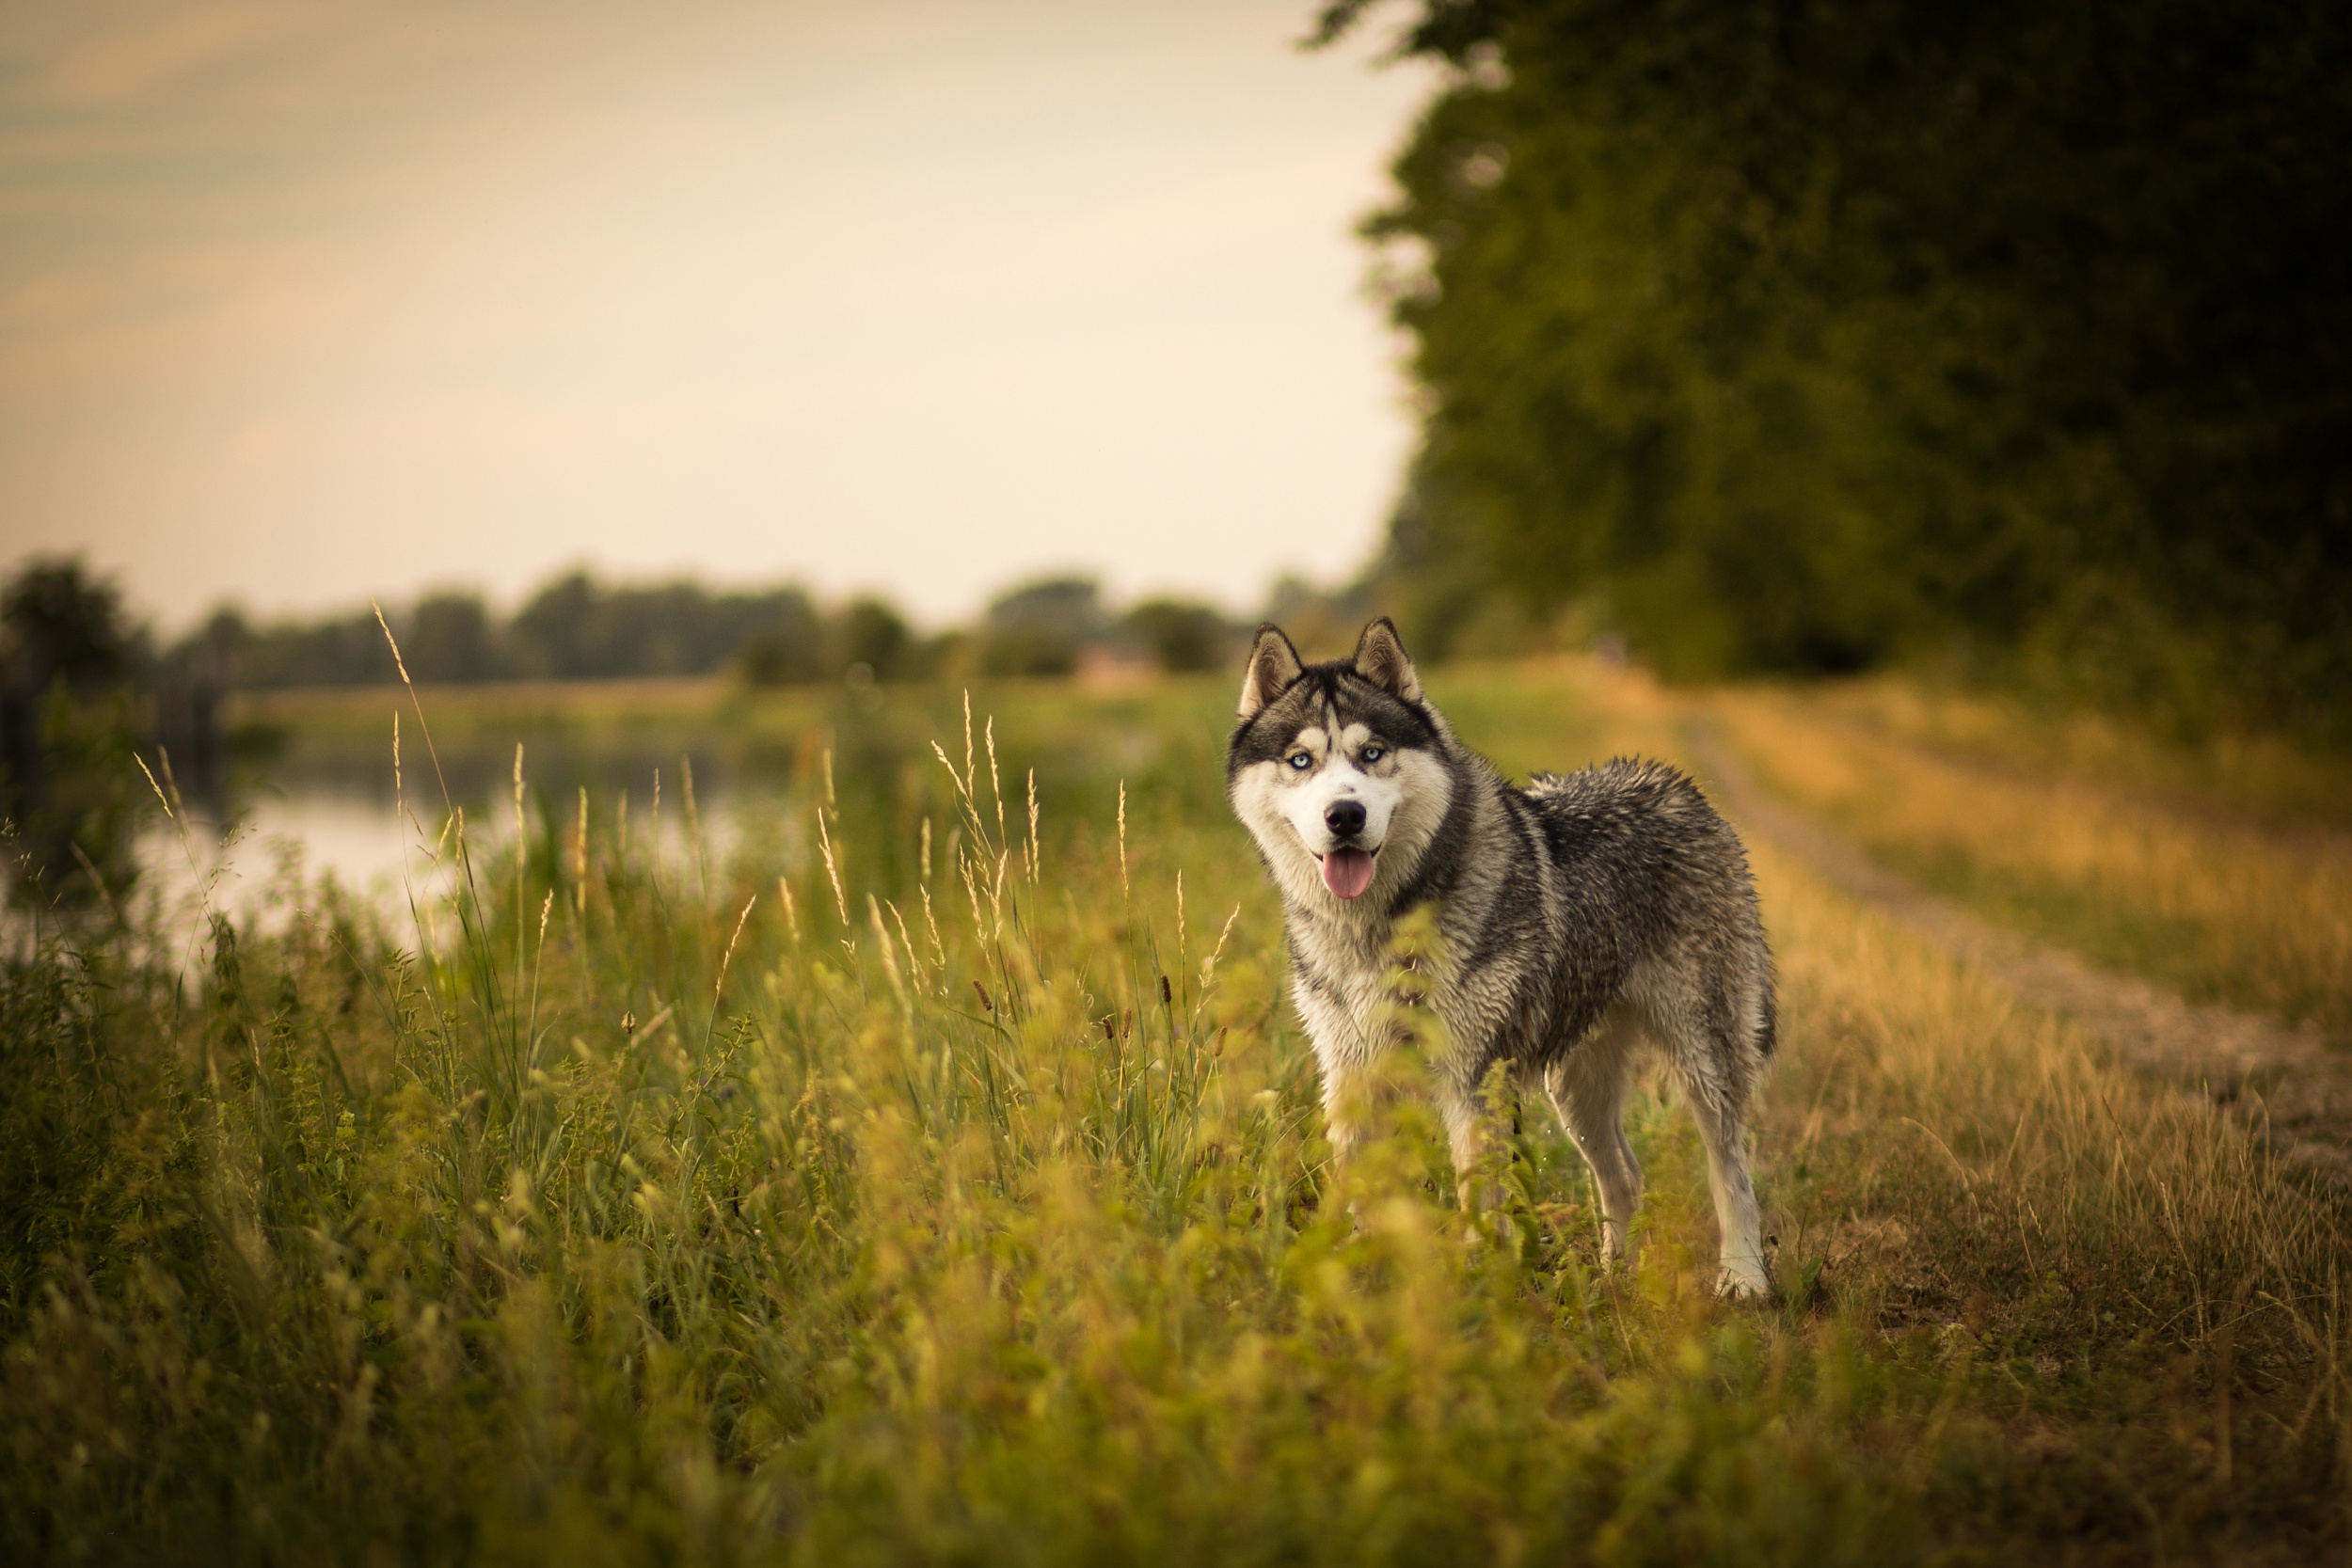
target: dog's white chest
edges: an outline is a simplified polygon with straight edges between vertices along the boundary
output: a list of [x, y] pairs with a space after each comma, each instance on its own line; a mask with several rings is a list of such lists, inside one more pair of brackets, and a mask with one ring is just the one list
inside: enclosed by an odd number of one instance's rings
[[[1365, 933], [1315, 921], [1294, 921], [1291, 935], [1305, 971], [1294, 990], [1297, 1010], [1322, 1058], [1365, 1064], [1382, 1053], [1396, 1034], [1396, 1009], [1405, 999], [1395, 982], [1397, 958], [1385, 941], [1372, 942]], [[1442, 1006], [1443, 999], [1427, 992], [1418, 1000]]]

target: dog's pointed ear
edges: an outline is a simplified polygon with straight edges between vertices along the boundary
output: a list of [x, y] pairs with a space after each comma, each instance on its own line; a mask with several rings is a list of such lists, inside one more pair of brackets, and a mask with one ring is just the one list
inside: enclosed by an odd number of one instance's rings
[[1295, 648], [1279, 628], [1267, 622], [1257, 628], [1248, 657], [1238, 705], [1238, 714], [1244, 721], [1253, 716], [1300, 675], [1304, 667]]
[[1373, 620], [1364, 629], [1351, 662], [1358, 674], [1406, 702], [1419, 702], [1422, 697], [1422, 687], [1392, 622], [1386, 615]]

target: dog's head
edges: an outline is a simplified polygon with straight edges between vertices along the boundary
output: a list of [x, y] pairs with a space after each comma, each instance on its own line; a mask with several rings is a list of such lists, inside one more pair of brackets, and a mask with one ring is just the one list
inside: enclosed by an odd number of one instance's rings
[[1346, 660], [1304, 665], [1283, 632], [1270, 625], [1260, 626], [1249, 653], [1228, 763], [1229, 794], [1289, 897], [1332, 905], [1359, 898], [1377, 883], [1392, 888], [1407, 875], [1446, 814], [1453, 794], [1444, 725], [1423, 701], [1420, 683], [1392, 624], [1385, 616], [1366, 626], [1354, 655]]

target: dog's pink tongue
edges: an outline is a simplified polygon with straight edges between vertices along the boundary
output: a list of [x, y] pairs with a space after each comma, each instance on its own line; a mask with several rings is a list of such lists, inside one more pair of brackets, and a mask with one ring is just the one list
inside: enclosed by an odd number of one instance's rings
[[1374, 876], [1374, 856], [1364, 850], [1343, 848], [1331, 851], [1322, 859], [1322, 873], [1327, 885], [1335, 895], [1344, 899], [1352, 899], [1359, 895], [1369, 887]]

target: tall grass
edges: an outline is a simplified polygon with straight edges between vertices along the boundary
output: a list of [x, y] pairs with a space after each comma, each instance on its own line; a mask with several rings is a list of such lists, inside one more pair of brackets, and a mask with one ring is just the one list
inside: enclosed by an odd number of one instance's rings
[[[1281, 1004], [1279, 913], [1217, 794], [1224, 683], [1097, 704], [1047, 689], [991, 693], [967, 727], [952, 693], [839, 709], [778, 772], [774, 805], [727, 860], [645, 829], [651, 804], [550, 795], [497, 831], [419, 806], [414, 906], [387, 911], [290, 881], [274, 923], [202, 925], [203, 974], [183, 979], [184, 927], [46, 941], [9, 958], [0, 1017], [0, 1540], [15, 1560], [539, 1560], [1902, 1561], [2014, 1550], [2075, 1558], [2344, 1538], [2343, 1218], [2206, 1112], [2106, 1072], [2070, 1038], [1766, 858], [1767, 914], [1788, 974], [1788, 1041], [1758, 1134], [1783, 1302], [1727, 1308], [1698, 1289], [1712, 1225], [1687, 1118], [1644, 1097], [1633, 1132], [1654, 1181], [1641, 1273], [1601, 1273], [1590, 1195], [1573, 1153], [1530, 1114], [1510, 1147], [1517, 1243], [1458, 1215], [1434, 1129], [1407, 1099], [1341, 1202], [1329, 1186], [1310, 1059]], [[1484, 673], [1438, 694], [1515, 766], [1661, 740], [1656, 718], [1557, 674]], [[408, 743], [403, 790], [429, 774]]]

